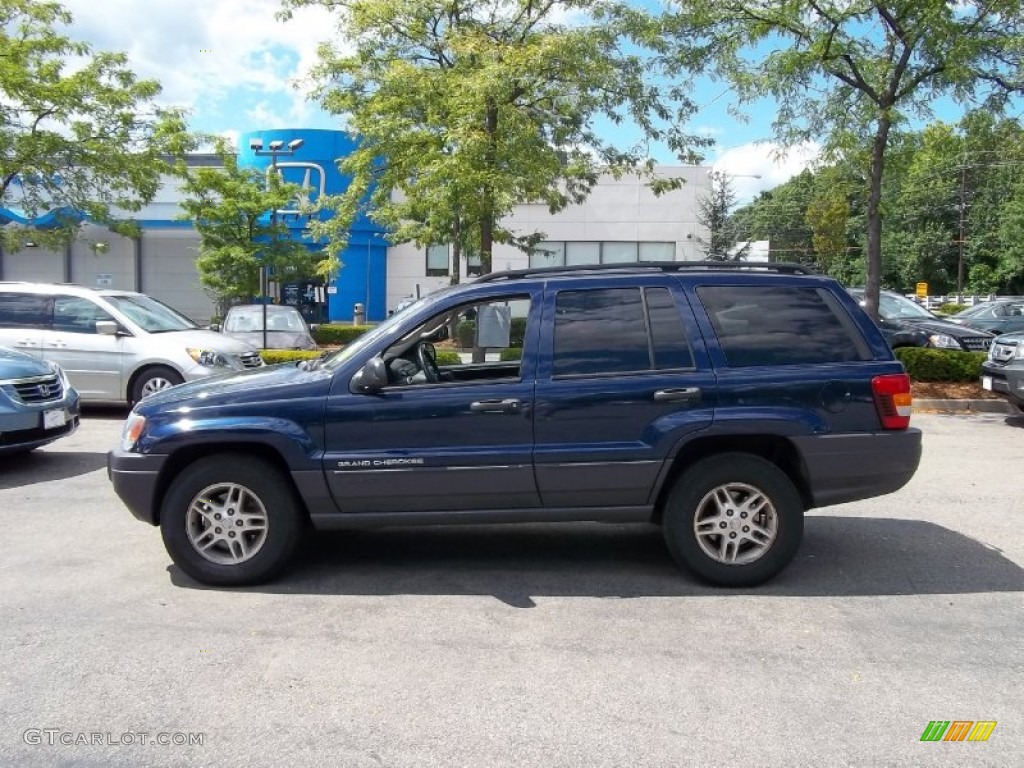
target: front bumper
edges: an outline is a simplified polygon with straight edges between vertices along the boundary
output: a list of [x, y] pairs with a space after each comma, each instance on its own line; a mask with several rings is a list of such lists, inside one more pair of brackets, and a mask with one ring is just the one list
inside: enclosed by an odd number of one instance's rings
[[158, 525], [159, 507], [157, 492], [160, 472], [167, 458], [167, 455], [146, 455], [127, 452], [118, 447], [107, 453], [107, 473], [115, 492], [136, 518], [152, 525]]
[[1003, 397], [1018, 407], [1024, 409], [1024, 366], [1018, 364], [1002, 365], [996, 364], [986, 360], [981, 367], [983, 387]]
[[817, 435], [792, 438], [803, 459], [813, 506], [818, 507], [880, 496], [899, 490], [913, 477], [919, 465], [922, 451], [922, 434], [916, 427], [903, 430], [883, 431], [859, 434]]
[[[0, 454], [26, 451], [46, 445], [62, 437], [70, 435], [76, 431], [80, 422], [80, 404], [78, 395], [72, 389], [63, 399], [37, 407], [5, 407], [0, 403]], [[64, 421], [60, 426], [47, 427], [44, 415], [46, 411], [64, 411]]]

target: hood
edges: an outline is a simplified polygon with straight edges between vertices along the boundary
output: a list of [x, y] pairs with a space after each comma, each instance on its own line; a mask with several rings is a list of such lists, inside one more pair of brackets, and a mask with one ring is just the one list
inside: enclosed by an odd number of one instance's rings
[[1007, 344], [1018, 344], [1024, 342], [1024, 331], [1015, 331], [1013, 332], [1005, 333], [998, 336], [995, 341], [996, 343]]
[[939, 319], [902, 317], [887, 321], [894, 324], [921, 330], [930, 334], [935, 333], [945, 334], [954, 338], [992, 336], [988, 331], [981, 330]]
[[205, 329], [197, 329], [195, 330], [172, 331], [163, 333], [151, 334], [150, 338], [154, 340], [159, 339], [173, 340], [185, 347], [191, 347], [203, 349], [210, 349], [235, 356], [256, 351], [256, 347], [251, 344]]
[[[288, 349], [313, 350], [317, 348], [316, 344], [308, 334], [300, 331], [288, 331], [268, 330], [266, 336], [267, 342], [266, 349]], [[220, 336], [241, 341], [258, 349], [263, 348], [263, 331], [254, 331], [252, 332], [233, 332], [229, 333], [221, 332]]]
[[[277, 387], [288, 387], [288, 396], [293, 397], [309, 396], [320, 388], [326, 397], [333, 375], [331, 371], [320, 369], [310, 371], [302, 370], [293, 362], [219, 375], [184, 383], [148, 396], [136, 408], [143, 413], [186, 405], [200, 406], [228, 401], [232, 403], [243, 403], [249, 401], [274, 399], [271, 390]], [[302, 393], [295, 390], [305, 384], [310, 385], [310, 390]]]
[[26, 378], [53, 374], [54, 370], [50, 365], [28, 354], [10, 348], [0, 347], [0, 380]]

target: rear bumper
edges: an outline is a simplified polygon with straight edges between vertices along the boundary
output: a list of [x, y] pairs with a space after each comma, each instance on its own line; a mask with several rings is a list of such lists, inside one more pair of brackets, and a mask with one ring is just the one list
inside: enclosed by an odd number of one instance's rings
[[793, 439], [803, 459], [813, 506], [818, 507], [880, 496], [899, 490], [913, 477], [919, 465], [922, 451], [922, 437], [919, 429], [910, 428], [905, 430], [883, 431], [859, 434], [805, 436]]
[[167, 457], [163, 455], [143, 455], [125, 452], [118, 447], [107, 454], [107, 473], [115, 492], [136, 518], [152, 525], [158, 525], [158, 507], [156, 492], [160, 471]]

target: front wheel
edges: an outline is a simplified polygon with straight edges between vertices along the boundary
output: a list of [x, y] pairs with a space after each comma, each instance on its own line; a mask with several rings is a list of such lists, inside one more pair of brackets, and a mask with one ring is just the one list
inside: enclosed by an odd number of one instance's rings
[[707, 582], [723, 586], [752, 586], [765, 582], [780, 572], [795, 556], [803, 535], [803, 503], [793, 483], [777, 466], [757, 456], [739, 453], [711, 456], [692, 466], [677, 479], [665, 502], [663, 527], [667, 545], [675, 561]]
[[132, 387], [132, 404], [137, 403], [152, 394], [182, 383], [184, 379], [176, 370], [163, 366], [155, 366], [145, 370], [139, 374]]
[[197, 581], [215, 586], [236, 586], [264, 582], [277, 575], [286, 567], [300, 542], [303, 529], [301, 508], [287, 478], [273, 465], [255, 458], [236, 455], [217, 455], [207, 457], [188, 467], [173, 480], [162, 504], [160, 526], [165, 547], [176, 565]]

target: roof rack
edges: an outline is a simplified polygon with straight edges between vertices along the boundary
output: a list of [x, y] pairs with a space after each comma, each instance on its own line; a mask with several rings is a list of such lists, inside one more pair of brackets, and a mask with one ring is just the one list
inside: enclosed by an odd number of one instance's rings
[[639, 273], [646, 272], [718, 271], [756, 271], [795, 275], [816, 275], [815, 271], [801, 264], [786, 262], [695, 261], [653, 261], [624, 264], [601, 264], [566, 266], [542, 267], [489, 273], [478, 278], [473, 282], [488, 282], [500, 280], [510, 280], [538, 276], [574, 275], [595, 272]]

